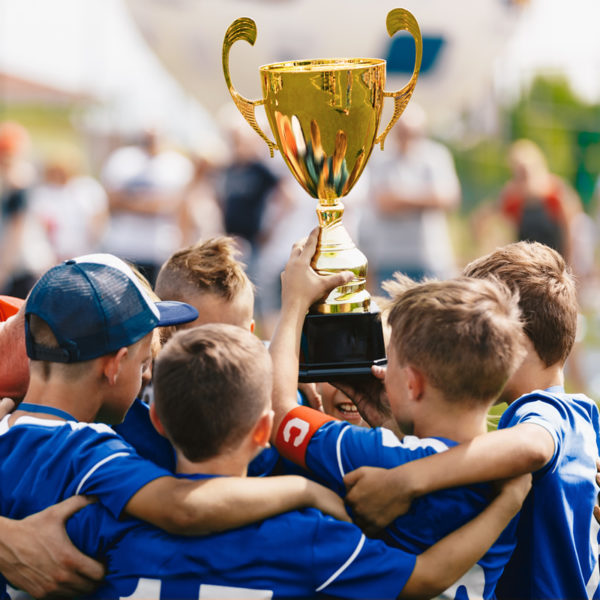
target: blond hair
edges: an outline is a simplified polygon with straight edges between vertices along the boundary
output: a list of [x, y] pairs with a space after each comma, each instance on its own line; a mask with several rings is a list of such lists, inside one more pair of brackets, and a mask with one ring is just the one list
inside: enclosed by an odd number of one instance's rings
[[224, 236], [219, 236], [182, 249], [174, 253], [161, 268], [157, 278], [155, 290], [162, 300], [183, 300], [191, 295], [201, 292], [211, 293], [230, 301], [247, 287], [253, 291], [253, 287], [244, 269], [245, 265], [238, 260], [239, 252], [232, 238]]

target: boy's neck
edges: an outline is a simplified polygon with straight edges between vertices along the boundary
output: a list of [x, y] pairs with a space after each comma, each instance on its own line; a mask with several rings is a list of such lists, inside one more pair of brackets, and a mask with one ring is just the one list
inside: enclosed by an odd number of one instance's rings
[[447, 399], [439, 392], [429, 390], [426, 400], [424, 397], [414, 422], [414, 435], [421, 438], [438, 437], [449, 439], [460, 443], [472, 440], [475, 437], [487, 431], [487, 415], [489, 408], [489, 404], [462, 399], [454, 402]]
[[206, 460], [197, 462], [193, 462], [188, 460], [179, 449], [176, 449], [177, 459], [176, 473], [189, 475], [198, 474], [244, 477], [247, 475], [248, 457], [241, 454], [243, 453], [229, 453], [221, 454]]
[[[56, 408], [68, 413], [76, 420], [82, 422], [94, 422], [101, 401], [98, 394], [89, 386], [89, 382], [70, 381], [52, 377], [46, 381], [32, 372], [27, 392], [22, 403], [28, 403]], [[47, 419], [60, 419], [60, 417], [40, 412], [35, 415]], [[18, 407], [14, 415], [16, 419], [28, 410], [20, 411]]]
[[564, 381], [563, 364], [559, 362], [547, 367], [541, 360], [535, 351], [530, 350], [519, 368], [507, 384], [501, 399], [510, 404], [523, 395], [531, 392], [534, 390], [542, 390], [557, 386], [564, 387]]

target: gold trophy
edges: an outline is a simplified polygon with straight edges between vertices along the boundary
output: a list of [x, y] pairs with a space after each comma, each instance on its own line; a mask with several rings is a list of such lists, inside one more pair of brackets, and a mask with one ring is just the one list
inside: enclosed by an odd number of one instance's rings
[[[397, 92], [385, 92], [386, 61], [378, 58], [345, 58], [300, 60], [270, 64], [260, 67], [263, 96], [261, 100], [249, 100], [237, 92], [232, 83], [229, 71], [229, 52], [235, 42], [243, 40], [253, 45], [257, 34], [255, 21], [242, 17], [231, 24], [225, 35], [222, 57], [225, 79], [236, 106], [250, 125], [267, 143], [272, 157], [275, 149], [279, 150], [291, 172], [303, 188], [319, 202], [316, 209], [320, 228], [319, 243], [311, 264], [318, 273], [327, 274], [348, 270], [354, 273], [354, 279], [334, 290], [311, 307], [304, 323], [300, 375], [301, 381], [323, 381], [370, 373], [371, 365], [386, 363], [380, 316], [366, 289], [367, 259], [355, 245], [342, 225], [344, 206], [340, 199], [352, 189], [365, 167], [375, 144], [380, 144], [383, 151], [385, 138], [404, 110], [416, 85], [422, 57], [422, 41], [419, 26], [411, 13], [404, 9], [394, 9], [387, 14], [386, 25], [390, 37], [400, 31], [407, 31], [415, 38], [416, 54], [413, 74], [406, 86]], [[377, 136], [385, 96], [395, 99], [393, 116], [383, 132]], [[263, 105], [275, 140], [269, 139], [256, 122], [255, 107]]]

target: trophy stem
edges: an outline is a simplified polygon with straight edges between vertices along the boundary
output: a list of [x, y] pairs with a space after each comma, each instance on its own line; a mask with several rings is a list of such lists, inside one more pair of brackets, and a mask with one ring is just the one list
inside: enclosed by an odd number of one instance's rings
[[319, 204], [316, 210], [319, 221], [320, 229], [319, 242], [311, 263], [313, 268], [320, 274], [330, 274], [348, 270], [353, 272], [356, 276], [350, 282], [333, 290], [330, 294], [313, 305], [309, 310], [313, 314], [351, 313], [356, 312], [362, 313], [368, 312], [370, 307], [370, 295], [366, 289], [367, 260], [364, 254], [356, 247], [348, 233], [342, 225], [344, 206], [342, 202], [338, 201], [332, 204]]

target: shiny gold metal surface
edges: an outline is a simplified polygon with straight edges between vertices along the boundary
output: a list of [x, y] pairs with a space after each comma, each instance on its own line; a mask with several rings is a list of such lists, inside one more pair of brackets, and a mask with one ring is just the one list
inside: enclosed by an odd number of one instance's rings
[[[405, 87], [395, 92], [385, 92], [385, 60], [374, 58], [345, 58], [302, 60], [270, 64], [260, 67], [263, 95], [261, 100], [249, 100], [237, 92], [232, 83], [229, 71], [229, 52], [233, 43], [242, 40], [254, 45], [257, 32], [255, 22], [247, 18], [239, 18], [228, 28], [223, 45], [223, 68], [227, 85], [235, 104], [251, 126], [267, 143], [272, 156], [275, 149], [279, 150], [293, 175], [308, 194], [318, 199], [317, 213], [320, 227], [320, 241], [312, 263], [317, 272], [327, 273], [352, 270], [356, 277], [348, 284], [336, 289], [326, 298], [311, 307], [311, 313], [367, 312], [371, 299], [365, 288], [367, 265], [366, 257], [356, 247], [342, 225], [343, 205], [339, 199], [348, 193], [361, 175], [375, 144], [384, 147], [385, 138], [402, 113], [410, 98], [416, 84], [422, 56], [422, 44], [420, 30], [412, 14], [403, 9], [393, 9], [387, 16], [386, 24], [390, 37], [402, 30], [410, 32], [415, 39], [416, 57], [413, 75]], [[385, 96], [393, 98], [395, 103], [393, 116], [383, 132], [377, 136]], [[262, 130], [256, 121], [255, 108], [260, 105], [264, 107], [275, 141], [271, 140]]]

